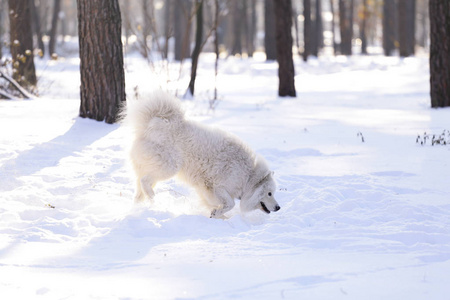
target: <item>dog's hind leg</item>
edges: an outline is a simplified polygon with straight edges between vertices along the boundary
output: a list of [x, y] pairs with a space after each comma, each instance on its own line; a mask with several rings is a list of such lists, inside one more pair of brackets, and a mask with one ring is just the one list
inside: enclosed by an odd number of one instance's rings
[[220, 204], [218, 208], [214, 209], [211, 213], [211, 218], [223, 218], [225, 213], [229, 211], [235, 206], [235, 202], [234, 200], [225, 189], [219, 188], [218, 188], [214, 190], [214, 195]]
[[153, 190], [153, 187], [155, 184], [150, 175], [146, 175], [141, 178], [137, 179], [136, 186], [135, 202], [141, 202], [147, 198], [151, 200], [153, 199], [155, 194]]

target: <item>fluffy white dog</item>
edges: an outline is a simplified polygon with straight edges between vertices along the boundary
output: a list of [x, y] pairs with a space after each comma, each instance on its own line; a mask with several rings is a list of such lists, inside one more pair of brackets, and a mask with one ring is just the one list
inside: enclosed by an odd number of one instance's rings
[[147, 100], [131, 101], [128, 105], [124, 121], [132, 127], [134, 134], [130, 155], [132, 164], [137, 178], [135, 200], [140, 202], [146, 198], [152, 199], [154, 195], [153, 188], [157, 182], [166, 180], [177, 175], [184, 181], [195, 188], [203, 203], [211, 209], [211, 217], [219, 218], [234, 207], [236, 199], [240, 199], [241, 211], [245, 212], [255, 209], [260, 209], [267, 213], [278, 211], [280, 207], [274, 198], [276, 185], [268, 166], [264, 159], [256, 154], [246, 145], [236, 137], [219, 129], [207, 127], [197, 122], [186, 120], [178, 99], [161, 91], [153, 93]]

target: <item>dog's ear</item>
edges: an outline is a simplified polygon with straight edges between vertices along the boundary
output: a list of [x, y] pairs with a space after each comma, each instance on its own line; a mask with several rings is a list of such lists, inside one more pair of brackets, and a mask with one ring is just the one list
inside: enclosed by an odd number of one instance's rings
[[260, 180], [256, 183], [254, 189], [255, 187], [255, 189], [263, 184], [269, 177], [270, 176], [274, 173], [272, 172], [270, 172], [266, 175]]

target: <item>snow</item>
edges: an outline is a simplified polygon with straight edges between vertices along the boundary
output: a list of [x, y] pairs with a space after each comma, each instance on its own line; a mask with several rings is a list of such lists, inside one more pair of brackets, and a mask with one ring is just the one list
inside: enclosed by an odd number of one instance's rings
[[[405, 58], [375, 56], [329, 57], [295, 62], [297, 99], [276, 97], [278, 83], [276, 63], [258, 59], [221, 59], [218, 82], [220, 99], [214, 111], [208, 107], [214, 84], [214, 60], [207, 53], [201, 57], [195, 99], [183, 101], [189, 117], [234, 133], [267, 159], [275, 173], [279, 188], [276, 197], [282, 209], [269, 215], [258, 212], [241, 215], [238, 208], [231, 211], [227, 220], [209, 219], [209, 212], [199, 208], [196, 194], [188, 187], [174, 180], [158, 184], [155, 205], [133, 205], [133, 177], [126, 160], [127, 130], [119, 126], [78, 118], [79, 96], [79, 59], [37, 60], [40, 98], [28, 101], [0, 101], [0, 292], [4, 299], [396, 299], [447, 299], [450, 291], [447, 278], [450, 271], [450, 165], [450, 146], [416, 145], [416, 136], [450, 129], [449, 109], [429, 109], [429, 73], [427, 57]], [[185, 63], [182, 72], [174, 62], [166, 68], [131, 55], [126, 58], [127, 95], [143, 97], [151, 90], [163, 86], [182, 95], [188, 82], [189, 62]]]

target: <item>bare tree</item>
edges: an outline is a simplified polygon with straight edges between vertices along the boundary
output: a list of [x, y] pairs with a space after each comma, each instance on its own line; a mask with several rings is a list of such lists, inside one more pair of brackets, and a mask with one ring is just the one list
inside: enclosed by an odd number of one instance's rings
[[293, 61], [293, 56], [292, 52], [293, 40], [291, 31], [292, 27], [292, 5], [291, 0], [277, 0], [275, 3], [276, 31], [277, 59], [279, 66], [278, 74], [279, 76], [279, 90], [278, 92], [279, 96], [287, 96], [296, 97], [295, 83], [294, 81], [295, 73]]
[[191, 77], [188, 88], [189, 91], [192, 96], [194, 95], [195, 84], [198, 62], [199, 57], [201, 50], [203, 41], [203, 0], [197, 0], [196, 19], [196, 31], [195, 46], [191, 56], [192, 58]]
[[430, 83], [431, 105], [433, 107], [443, 107], [450, 106], [450, 1], [434, 0], [429, 0], [429, 8], [431, 40], [430, 51]]
[[396, 41], [395, 30], [396, 27], [395, 16], [396, 9], [395, 0], [385, 0], [383, 3], [383, 47], [385, 55], [388, 56], [393, 55], [393, 51], [396, 49], [395, 45]]
[[123, 63], [123, 57], [121, 37], [121, 18], [118, 0], [77, 0], [79, 31], [79, 45], [80, 51], [81, 95], [80, 116], [110, 123], [116, 122], [121, 104], [125, 99], [125, 85]]
[[275, 17], [274, 12], [274, 0], [264, 0], [264, 16], [265, 32], [264, 41], [266, 57], [267, 60], [275, 60], [277, 57], [276, 48], [275, 26], [274, 21]]
[[58, 22], [61, 4], [61, 0], [54, 0], [54, 4], [53, 11], [51, 27], [50, 35], [49, 48], [49, 55], [52, 56], [57, 53], [55, 51], [56, 47], [57, 33]]
[[312, 49], [312, 30], [311, 9], [311, 0], [303, 0], [303, 5], [304, 27], [304, 42], [303, 61], [307, 61], [308, 57], [311, 53]]
[[33, 51], [33, 39], [31, 27], [31, 17], [30, 0], [9, 0], [10, 39], [10, 49], [13, 62], [13, 77], [16, 81], [25, 86], [36, 85], [37, 81], [34, 62]]
[[340, 46], [341, 54], [346, 55], [352, 55], [352, 49], [353, 27], [353, 18], [354, 0], [339, 0], [339, 17], [340, 31], [341, 41]]
[[416, 0], [398, 0], [398, 12], [399, 16], [398, 20], [399, 28], [398, 38], [400, 56], [405, 57], [409, 56], [414, 54], [415, 40], [415, 22]]

